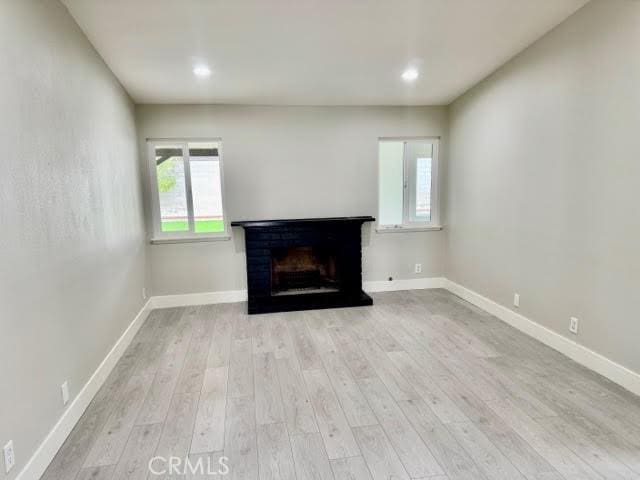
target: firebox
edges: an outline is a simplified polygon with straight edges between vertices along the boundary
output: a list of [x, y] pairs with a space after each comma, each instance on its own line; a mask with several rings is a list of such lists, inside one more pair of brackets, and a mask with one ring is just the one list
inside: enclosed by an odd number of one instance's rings
[[362, 289], [361, 242], [361, 229], [364, 222], [374, 221], [374, 217], [340, 217], [336, 218], [248, 221], [231, 222], [231, 226], [243, 226], [245, 233], [247, 268], [248, 310], [250, 314], [283, 311], [370, 305], [373, 301]]
[[271, 250], [271, 295], [277, 295], [334, 292], [339, 291], [339, 281], [337, 257], [337, 252], [335, 248], [307, 246], [276, 248]]

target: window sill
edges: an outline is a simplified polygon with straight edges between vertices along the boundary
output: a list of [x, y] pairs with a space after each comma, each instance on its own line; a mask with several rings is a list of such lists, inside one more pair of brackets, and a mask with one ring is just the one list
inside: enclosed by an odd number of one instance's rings
[[190, 243], [216, 242], [219, 241], [227, 241], [231, 239], [231, 235], [221, 235], [217, 236], [197, 237], [173, 238], [169, 238], [151, 239], [150, 242], [153, 245], [167, 244]]
[[440, 231], [444, 228], [441, 226], [414, 227], [406, 227], [402, 227], [392, 228], [383, 228], [377, 227], [376, 230], [377, 233], [396, 233], [415, 232], [438, 231]]

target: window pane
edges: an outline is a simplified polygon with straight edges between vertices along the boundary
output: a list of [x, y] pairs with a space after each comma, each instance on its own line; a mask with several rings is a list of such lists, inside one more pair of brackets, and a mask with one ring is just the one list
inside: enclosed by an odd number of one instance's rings
[[406, 152], [409, 174], [409, 200], [408, 204], [409, 218], [411, 222], [431, 222], [431, 197], [433, 145], [432, 141], [416, 140], [407, 142], [406, 146], [407, 152]]
[[401, 225], [403, 222], [403, 187], [404, 179], [403, 168], [404, 142], [400, 141], [384, 141], [379, 143], [379, 225]]
[[417, 219], [425, 221], [431, 221], [431, 182], [432, 162], [432, 158], [422, 158], [418, 157], [416, 165], [416, 194], [415, 215]]
[[219, 156], [218, 151], [219, 146], [217, 142], [189, 143], [191, 183], [193, 201], [195, 233], [216, 233], [225, 232], [222, 205], [222, 197]]
[[186, 196], [184, 163], [181, 145], [164, 145], [156, 148], [156, 168], [158, 187], [161, 224], [161, 232], [183, 232], [189, 230], [187, 200]]

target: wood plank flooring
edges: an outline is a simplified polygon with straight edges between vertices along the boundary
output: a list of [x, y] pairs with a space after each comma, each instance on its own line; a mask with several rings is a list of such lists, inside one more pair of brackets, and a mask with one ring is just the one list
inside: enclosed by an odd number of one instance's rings
[[[247, 316], [245, 303], [154, 310], [43, 476], [44, 480], [224, 478], [265, 480], [400, 479], [463, 480], [537, 480], [640, 479], [640, 399], [444, 290], [421, 290], [375, 294], [373, 307]], [[196, 472], [152, 474], [147, 466], [153, 456], [188, 458], [192, 465], [211, 463], [214, 472], [225, 457], [230, 472], [225, 476]], [[169, 466], [156, 462], [155, 471]]]

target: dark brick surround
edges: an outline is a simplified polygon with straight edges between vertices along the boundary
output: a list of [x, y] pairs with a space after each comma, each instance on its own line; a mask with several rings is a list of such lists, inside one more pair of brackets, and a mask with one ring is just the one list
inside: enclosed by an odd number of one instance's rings
[[[363, 223], [376, 220], [369, 216], [308, 219], [256, 221], [232, 221], [231, 226], [242, 226], [245, 230], [248, 295], [248, 310], [249, 314], [285, 311], [372, 305], [372, 298], [362, 291], [361, 240], [361, 228]], [[284, 295], [272, 296], [271, 277], [271, 249], [299, 246], [326, 247], [335, 251], [340, 273], [340, 291], [334, 292]]]

